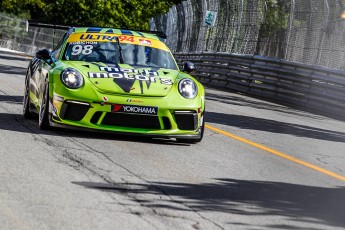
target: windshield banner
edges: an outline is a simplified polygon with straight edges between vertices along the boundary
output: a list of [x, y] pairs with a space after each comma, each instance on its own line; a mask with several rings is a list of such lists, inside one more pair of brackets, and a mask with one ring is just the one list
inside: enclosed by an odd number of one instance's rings
[[71, 34], [69, 38], [68, 37], [68, 42], [73, 43], [83, 43], [87, 44], [91, 42], [117, 42], [117, 36], [120, 42], [121, 43], [132, 44], [136, 45], [147, 46], [160, 49], [163, 50], [168, 51], [168, 48], [166, 47], [164, 43], [158, 40], [148, 38], [125, 35], [104, 34], [96, 33], [74, 33], [76, 34]]

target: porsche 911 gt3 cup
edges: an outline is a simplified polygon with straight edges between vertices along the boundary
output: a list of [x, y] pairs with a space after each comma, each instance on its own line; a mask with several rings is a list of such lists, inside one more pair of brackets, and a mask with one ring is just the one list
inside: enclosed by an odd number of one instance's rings
[[204, 128], [205, 92], [203, 86], [188, 73], [196, 68], [192, 63], [186, 62], [182, 71], [180, 71], [170, 51], [159, 36], [144, 32], [106, 28], [70, 28], [59, 42], [54, 51], [50, 51], [46, 49], [38, 51], [29, 64], [26, 77], [23, 110], [24, 118], [30, 118], [34, 112], [38, 114], [39, 128], [46, 129], [52, 126], [115, 132], [126, 134], [145, 135], [155, 137], [175, 138], [180, 141], [191, 142], [198, 142], [202, 140]]

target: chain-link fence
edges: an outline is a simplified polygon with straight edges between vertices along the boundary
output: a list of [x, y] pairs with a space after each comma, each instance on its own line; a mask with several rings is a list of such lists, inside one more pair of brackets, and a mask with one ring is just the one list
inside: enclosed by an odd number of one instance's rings
[[[167, 43], [173, 52], [209, 51], [248, 54], [256, 54], [264, 56], [275, 57], [297, 62], [320, 65], [336, 69], [345, 69], [345, 20], [340, 17], [344, 9], [343, 0], [187, 0], [178, 5], [171, 8], [168, 13], [155, 18], [150, 23], [150, 28], [164, 31], [168, 35]], [[206, 11], [217, 12], [215, 27], [204, 26]]]
[[45, 48], [52, 49], [65, 32], [65, 30], [61, 30], [45, 28], [27, 27], [26, 20], [2, 13], [0, 13], [0, 47], [23, 52], [27, 53], [32, 55], [39, 49]]

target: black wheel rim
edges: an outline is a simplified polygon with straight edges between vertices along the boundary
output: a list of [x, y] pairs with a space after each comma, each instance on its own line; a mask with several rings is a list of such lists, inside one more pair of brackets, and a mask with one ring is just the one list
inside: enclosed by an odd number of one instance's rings
[[24, 91], [23, 104], [23, 112], [26, 113], [27, 113], [29, 108], [28, 109], [29, 105], [29, 79], [27, 75], [26, 80], [27, 78]]
[[46, 107], [46, 97], [47, 97], [46, 93], [46, 89], [45, 88], [44, 94], [42, 98], [41, 106], [40, 107], [39, 117], [39, 121], [41, 124], [43, 119], [44, 119]]

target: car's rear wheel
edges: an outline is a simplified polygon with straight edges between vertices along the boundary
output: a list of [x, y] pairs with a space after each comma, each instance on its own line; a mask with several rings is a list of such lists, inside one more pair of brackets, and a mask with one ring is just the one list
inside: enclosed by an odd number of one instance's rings
[[40, 106], [39, 117], [39, 128], [45, 130], [49, 129], [50, 128], [49, 119], [49, 87], [48, 82], [46, 82], [45, 87]]
[[25, 84], [23, 100], [23, 115], [25, 119], [29, 119], [34, 117], [33, 113], [30, 110], [30, 92], [29, 85], [30, 87], [30, 82], [29, 69], [26, 76]]

